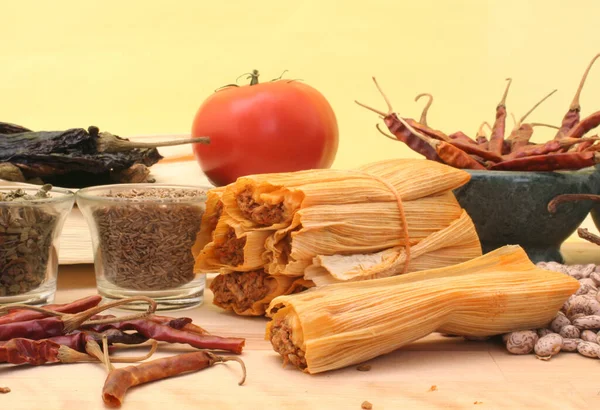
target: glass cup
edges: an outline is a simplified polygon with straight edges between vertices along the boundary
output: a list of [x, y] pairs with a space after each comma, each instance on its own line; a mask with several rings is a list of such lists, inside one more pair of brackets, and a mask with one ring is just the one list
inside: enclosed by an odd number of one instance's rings
[[[155, 184], [117, 184], [80, 189], [77, 193], [77, 203], [82, 212], [91, 231], [97, 287], [99, 294], [108, 299], [115, 300], [142, 295], [154, 299], [158, 305], [158, 310], [173, 310], [197, 306], [203, 303], [205, 284], [205, 274], [194, 274], [194, 259], [193, 248], [205, 208], [207, 187], [201, 187]], [[124, 308], [135, 310], [146, 309], [148, 304], [128, 304]]]
[[[59, 245], [59, 238], [65, 221], [74, 204], [75, 196], [72, 191], [53, 187], [47, 194], [48, 198], [24, 199], [10, 201], [1, 199], [4, 195], [0, 196], [0, 305], [17, 303], [35, 305], [53, 303], [56, 291]], [[14, 186], [0, 186], [0, 193], [5, 194], [19, 190], [26, 195], [35, 196], [39, 191], [39, 187], [18, 187]]]

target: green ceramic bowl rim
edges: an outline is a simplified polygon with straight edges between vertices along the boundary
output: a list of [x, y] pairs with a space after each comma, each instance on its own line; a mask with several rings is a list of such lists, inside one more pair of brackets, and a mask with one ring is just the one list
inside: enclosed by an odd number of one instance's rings
[[463, 170], [472, 174], [481, 175], [502, 175], [506, 176], [511, 175], [546, 175], [544, 176], [553, 175], [574, 175], [578, 176], [583, 175], [591, 175], [595, 173], [600, 173], [600, 164], [598, 165], [592, 166], [575, 170], [540, 171], [502, 170], [475, 170], [467, 169]]

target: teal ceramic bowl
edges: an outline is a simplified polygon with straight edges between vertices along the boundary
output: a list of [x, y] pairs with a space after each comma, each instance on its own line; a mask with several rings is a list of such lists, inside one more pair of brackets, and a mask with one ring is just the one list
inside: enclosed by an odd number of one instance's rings
[[600, 194], [600, 167], [591, 167], [576, 171], [543, 172], [495, 171], [468, 171], [471, 175], [471, 181], [454, 191], [458, 201], [471, 217], [474, 223], [482, 245], [483, 251], [487, 252], [505, 245], [517, 244], [523, 247], [533, 262], [550, 261], [565, 262], [559, 250], [561, 245], [579, 227], [593, 207], [592, 201], [584, 201], [564, 203], [559, 205], [556, 213], [552, 214], [547, 210], [548, 203], [555, 197], [562, 194]]

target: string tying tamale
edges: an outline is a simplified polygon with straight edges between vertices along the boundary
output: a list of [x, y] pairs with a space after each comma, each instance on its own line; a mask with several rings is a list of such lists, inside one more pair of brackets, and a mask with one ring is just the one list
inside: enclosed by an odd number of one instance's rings
[[290, 363], [308, 373], [317, 373], [352, 365], [392, 351], [436, 331], [457, 335], [479, 337], [496, 335], [524, 329], [544, 327], [551, 321], [566, 299], [580, 288], [578, 281], [563, 274], [539, 269], [528, 258], [525, 252], [518, 246], [507, 246], [470, 261], [448, 267], [362, 282], [349, 282], [313, 288], [299, 294], [277, 297], [270, 304], [267, 314], [273, 320], [267, 325], [266, 336], [271, 342], [275, 351], [281, 354], [285, 363]]
[[211, 283], [210, 288], [214, 293], [213, 303], [221, 308], [234, 311], [238, 315], [254, 316], [263, 315], [271, 300], [277, 296], [301, 292], [314, 285], [311, 281], [305, 281], [302, 277], [296, 278], [285, 276], [273, 276], [268, 274], [262, 269], [246, 272], [235, 272], [217, 275]]

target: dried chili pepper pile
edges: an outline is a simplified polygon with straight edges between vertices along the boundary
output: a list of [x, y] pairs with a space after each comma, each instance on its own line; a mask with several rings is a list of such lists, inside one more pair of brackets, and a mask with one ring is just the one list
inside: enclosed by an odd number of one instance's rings
[[[238, 354], [242, 352], [245, 342], [243, 338], [220, 337], [209, 333], [185, 317], [175, 318], [155, 315], [156, 304], [151, 298], [135, 297], [100, 305], [102, 298], [98, 296], [90, 296], [67, 304], [47, 305], [42, 308], [20, 305], [0, 307], [0, 363], [15, 365], [41, 365], [49, 363], [68, 363], [98, 361], [103, 363], [109, 371], [103, 390], [105, 404], [112, 407], [120, 406], [128, 389], [140, 384], [206, 368], [220, 362], [237, 361], [242, 365], [245, 380], [245, 367], [240, 358], [229, 356], [218, 356], [212, 351], [220, 351]], [[116, 370], [111, 363], [141, 361], [150, 357], [157, 349], [159, 342], [186, 344], [201, 351], [179, 354]], [[100, 315], [104, 310], [140, 300], [149, 304], [148, 311], [125, 316]], [[111, 353], [128, 345], [139, 346], [148, 344], [152, 346], [150, 353], [140, 357], [111, 357]]]
[[[597, 135], [585, 137], [587, 133], [600, 125], [600, 110], [581, 120], [579, 98], [588, 74], [593, 64], [600, 57], [599, 53], [592, 60], [585, 71], [568, 111], [565, 115], [560, 126], [523, 122], [535, 108], [553, 94], [556, 90], [547, 95], [519, 120], [515, 124], [510, 134], [506, 138], [506, 100], [512, 79], [508, 78], [506, 88], [502, 98], [496, 108], [496, 114], [489, 139], [483, 132], [481, 127], [476, 137], [472, 138], [460, 131], [450, 134], [431, 128], [427, 123], [426, 115], [431, 103], [432, 98], [429, 94], [420, 94], [417, 98], [427, 95], [429, 100], [419, 120], [402, 117], [392, 109], [391, 104], [375, 80], [375, 84], [387, 103], [388, 111], [384, 112], [356, 102], [360, 105], [382, 116], [385, 124], [393, 136], [386, 134], [389, 138], [403, 142], [413, 150], [421, 154], [427, 159], [437, 161], [460, 169], [523, 171], [546, 171], [582, 169], [600, 163], [600, 139]], [[531, 142], [534, 127], [544, 126], [558, 129], [556, 135], [548, 142], [539, 144]]]

